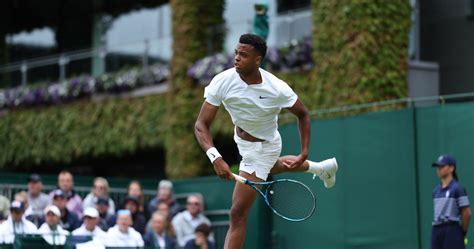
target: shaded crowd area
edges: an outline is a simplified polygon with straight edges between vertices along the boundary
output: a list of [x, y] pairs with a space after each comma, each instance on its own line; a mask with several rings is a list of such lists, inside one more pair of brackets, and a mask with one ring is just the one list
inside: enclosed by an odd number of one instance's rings
[[210, 220], [203, 214], [204, 202], [203, 196], [197, 193], [189, 194], [184, 205], [177, 201], [173, 192], [173, 185], [171, 181], [161, 180], [157, 186], [156, 195], [146, 203], [143, 189], [139, 181], [134, 180], [129, 183], [126, 195], [120, 198], [113, 198], [109, 193], [110, 188], [107, 179], [97, 176], [93, 181], [90, 193], [83, 198], [75, 191], [73, 174], [68, 171], [61, 171], [58, 175], [57, 187], [46, 194], [41, 176], [37, 174], [30, 175], [27, 180], [27, 190], [17, 192], [10, 196], [0, 195], [0, 248], [16, 244], [19, 238], [40, 237], [45, 244], [56, 246], [63, 246], [67, 245], [78, 248], [107, 248], [116, 247], [139, 248], [216, 248]]

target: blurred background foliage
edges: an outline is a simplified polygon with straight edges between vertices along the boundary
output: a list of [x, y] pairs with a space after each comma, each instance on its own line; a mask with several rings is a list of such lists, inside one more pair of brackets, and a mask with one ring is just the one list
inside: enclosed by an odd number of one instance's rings
[[[0, 114], [0, 168], [45, 166], [49, 164], [67, 164], [82, 158], [95, 158], [137, 153], [144, 150], [165, 150], [166, 176], [173, 179], [210, 174], [214, 170], [195, 140], [193, 129], [203, 98], [203, 86], [188, 74], [189, 68], [198, 60], [214, 53], [221, 52], [224, 35], [223, 21], [224, 0], [206, 0], [200, 1], [172, 0], [171, 4], [173, 11], [173, 50], [174, 56], [170, 65], [169, 91], [165, 94], [152, 95], [134, 98], [115, 97], [100, 101], [85, 99], [55, 106], [34, 107], [5, 111]], [[312, 60], [314, 66], [311, 70], [303, 69], [275, 73], [292, 86], [309, 109], [314, 110], [330, 107], [378, 101], [405, 97], [407, 93], [406, 70], [410, 7], [407, 1], [382, 2], [375, 0], [340, 1], [312, 0], [313, 15]], [[232, 141], [233, 127], [227, 113], [221, 108], [212, 129], [218, 146], [229, 146]], [[207, 42], [209, 37], [213, 39], [212, 47]], [[218, 27], [211, 29], [202, 27]]]

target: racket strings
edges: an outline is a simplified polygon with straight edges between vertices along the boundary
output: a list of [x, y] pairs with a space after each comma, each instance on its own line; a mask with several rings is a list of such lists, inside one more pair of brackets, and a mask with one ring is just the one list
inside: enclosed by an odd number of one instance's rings
[[294, 220], [300, 220], [305, 219], [312, 215], [314, 211], [315, 207], [315, 198], [311, 191], [304, 185], [300, 183], [291, 181], [277, 181], [270, 185], [266, 190], [266, 195], [273, 209], [280, 215], [286, 218]]

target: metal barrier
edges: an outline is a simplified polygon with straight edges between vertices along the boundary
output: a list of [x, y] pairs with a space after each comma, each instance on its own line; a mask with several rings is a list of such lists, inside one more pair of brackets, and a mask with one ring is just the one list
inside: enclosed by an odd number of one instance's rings
[[[159, 42], [164, 38], [155, 38], [151, 39], [147, 39], [138, 42], [122, 44], [118, 46], [107, 48], [103, 45], [97, 49], [92, 48], [73, 51], [72, 52], [56, 54], [53, 55], [15, 62], [3, 65], [0, 66], [0, 74], [11, 73], [19, 71], [21, 74], [21, 85], [26, 86], [28, 83], [28, 71], [32, 69], [57, 65], [59, 70], [59, 81], [64, 81], [67, 76], [67, 67], [72, 62], [88, 59], [98, 58], [104, 66], [106, 64], [105, 60], [108, 54], [115, 53], [111, 51], [125, 47], [143, 45], [143, 52], [140, 56], [142, 57], [140, 61], [143, 67], [147, 69], [150, 63], [149, 59], [151, 55], [151, 46], [159, 47]], [[91, 72], [83, 72], [86, 73], [93, 73]], [[104, 68], [105, 72], [106, 68]]]

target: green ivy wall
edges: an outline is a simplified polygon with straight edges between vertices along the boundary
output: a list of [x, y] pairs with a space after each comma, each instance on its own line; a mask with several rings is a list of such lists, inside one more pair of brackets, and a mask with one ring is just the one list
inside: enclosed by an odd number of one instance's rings
[[311, 109], [372, 102], [403, 97], [407, 95], [406, 77], [408, 48], [408, 36], [410, 25], [410, 8], [408, 0], [392, 1], [366, 0], [312, 0], [313, 24], [313, 55], [316, 65], [309, 84], [302, 84], [295, 87], [297, 91], [305, 94]]
[[[193, 126], [202, 102], [203, 88], [186, 76], [188, 66], [208, 53], [207, 40], [212, 37], [215, 52], [222, 49], [223, 33], [212, 34], [206, 27], [223, 24], [222, 13], [225, 5], [223, 0], [206, 0], [200, 1], [172, 0], [171, 4], [173, 11], [173, 33], [174, 41], [170, 92], [166, 95], [156, 95], [138, 98], [118, 98], [97, 102], [84, 100], [64, 105], [10, 111], [0, 117], [0, 168], [13, 168], [17, 166], [43, 166], [49, 163], [68, 163], [81, 158], [94, 158], [135, 153], [142, 150], [166, 148], [166, 171], [169, 178], [186, 178], [209, 173], [212, 168], [194, 138]], [[305, 104], [311, 109], [369, 102], [406, 96], [406, 63], [410, 8], [407, 1], [347, 0], [313, 0], [313, 37], [315, 69], [309, 74], [280, 75], [292, 85]], [[231, 118], [221, 109], [211, 132], [230, 140], [232, 133]]]

